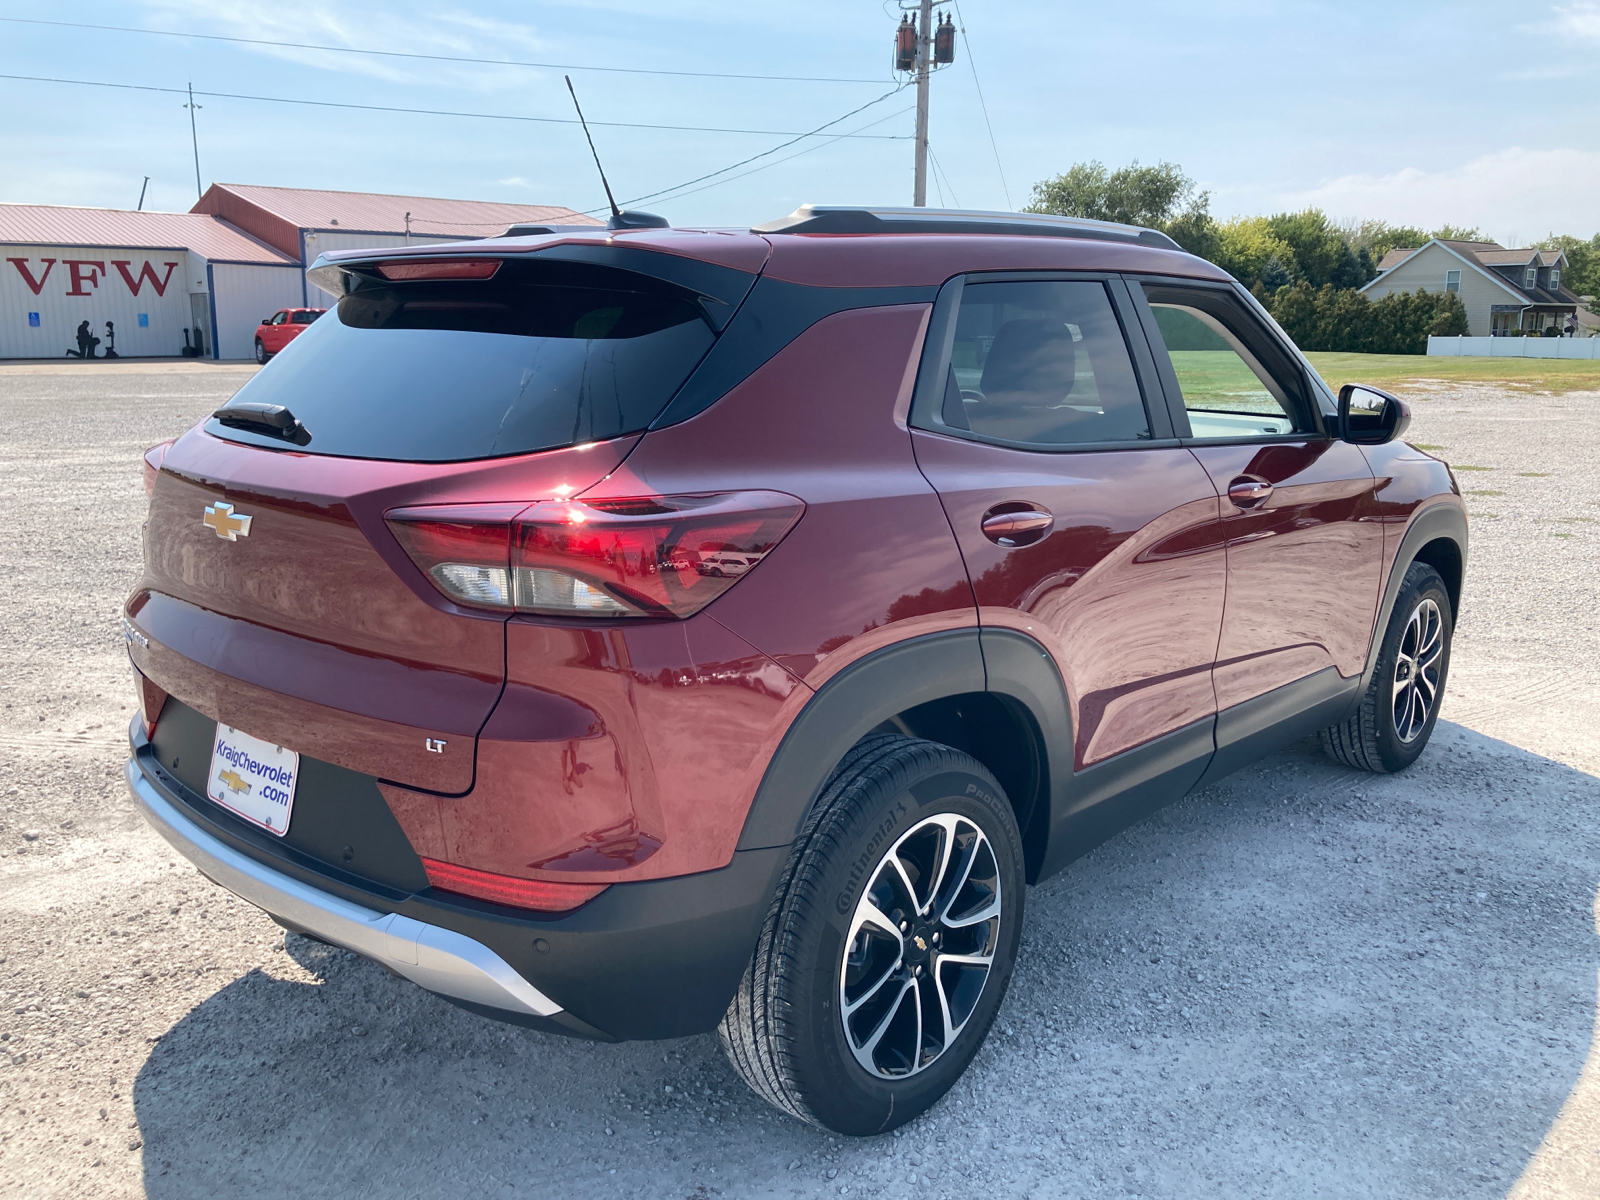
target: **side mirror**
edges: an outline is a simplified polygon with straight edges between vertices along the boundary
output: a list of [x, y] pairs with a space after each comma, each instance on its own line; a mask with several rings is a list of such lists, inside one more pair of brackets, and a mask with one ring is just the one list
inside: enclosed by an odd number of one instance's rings
[[271, 316], [262, 319], [260, 323], [263, 326], [270, 325], [273, 318]]
[[1346, 384], [1339, 391], [1338, 433], [1341, 440], [1355, 444], [1370, 445], [1384, 444], [1397, 439], [1408, 429], [1411, 419], [1411, 411], [1408, 405], [1396, 396], [1364, 385]]

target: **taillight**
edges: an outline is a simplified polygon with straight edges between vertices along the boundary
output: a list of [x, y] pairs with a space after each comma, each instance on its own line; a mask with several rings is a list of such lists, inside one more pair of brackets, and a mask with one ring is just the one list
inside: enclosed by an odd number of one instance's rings
[[147, 495], [152, 495], [156, 481], [168, 450], [177, 439], [170, 439], [146, 450], [143, 460], [143, 480]]
[[512, 605], [510, 566], [511, 520], [526, 506], [517, 504], [444, 506], [390, 512], [387, 522], [406, 552], [444, 594], [462, 604], [480, 608], [510, 609]]
[[162, 710], [168, 698], [168, 693], [155, 684], [134, 666], [134, 672], [139, 701], [142, 726], [147, 739], [152, 736]]
[[565, 912], [578, 907], [607, 889], [608, 884], [565, 883], [523, 879], [469, 868], [424, 857], [422, 861], [431, 887], [511, 906], [548, 912]]
[[466, 606], [562, 616], [684, 618], [698, 612], [756, 566], [794, 526], [803, 512], [801, 501], [781, 493], [761, 491], [709, 495], [545, 501], [522, 510], [508, 520], [503, 507], [474, 505], [396, 510], [387, 516], [403, 547], [444, 594]]

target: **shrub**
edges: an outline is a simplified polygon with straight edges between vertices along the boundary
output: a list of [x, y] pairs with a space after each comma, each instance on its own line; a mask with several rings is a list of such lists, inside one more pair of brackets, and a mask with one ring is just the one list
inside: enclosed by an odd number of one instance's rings
[[1303, 281], [1272, 293], [1266, 303], [1275, 318], [1302, 350], [1397, 354], [1425, 354], [1428, 336], [1464, 336], [1470, 331], [1464, 306], [1456, 293], [1420, 291], [1394, 294], [1374, 302], [1355, 290], [1334, 288], [1330, 283], [1317, 290]]

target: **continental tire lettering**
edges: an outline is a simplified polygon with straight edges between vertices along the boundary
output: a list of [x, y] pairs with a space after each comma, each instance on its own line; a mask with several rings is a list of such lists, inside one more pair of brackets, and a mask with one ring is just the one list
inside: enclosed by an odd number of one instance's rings
[[903, 800], [897, 802], [890, 814], [882, 821], [861, 853], [853, 864], [846, 888], [837, 896], [836, 907], [841, 916], [849, 913], [853, 905], [856, 892], [866, 872], [877, 863], [877, 851], [884, 841], [894, 830], [909, 810]]

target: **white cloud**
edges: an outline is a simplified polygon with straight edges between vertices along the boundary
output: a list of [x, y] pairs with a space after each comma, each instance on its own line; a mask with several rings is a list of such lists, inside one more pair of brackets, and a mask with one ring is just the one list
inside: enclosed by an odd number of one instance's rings
[[1387, 175], [1354, 174], [1338, 177], [1307, 190], [1280, 193], [1273, 206], [1278, 210], [1317, 207], [1336, 217], [1378, 217], [1393, 222], [1433, 228], [1447, 223], [1477, 227], [1493, 238], [1536, 238], [1552, 232], [1588, 237], [1595, 233], [1600, 216], [1594, 197], [1600, 194], [1600, 152], [1574, 149], [1529, 150], [1515, 146], [1440, 172], [1409, 168]]
[[[275, 41], [361, 48], [401, 53], [510, 59], [549, 51], [531, 28], [453, 10], [410, 13], [330, 0], [322, 5], [281, 10], [249, 0], [147, 0], [146, 11], [155, 27]], [[533, 73], [523, 69], [301, 49], [288, 46], [238, 45], [239, 50], [347, 75], [356, 75], [396, 83], [442, 83], [477, 91], [499, 90], [505, 83], [526, 84]]]
[[1592, 0], [1580, 0], [1572, 5], [1555, 7], [1554, 29], [1559, 33], [1582, 40], [1600, 43], [1600, 4]]

